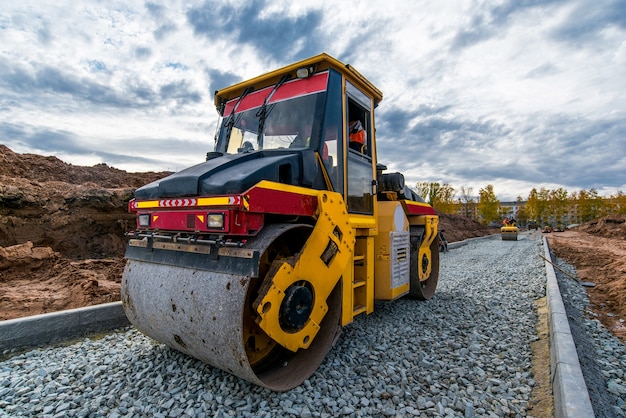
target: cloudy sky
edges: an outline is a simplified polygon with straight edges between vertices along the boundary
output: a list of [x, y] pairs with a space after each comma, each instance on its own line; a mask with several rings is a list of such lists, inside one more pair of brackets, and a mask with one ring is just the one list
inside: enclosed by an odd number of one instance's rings
[[606, 195], [626, 190], [626, 2], [622, 0], [397, 0], [349, 2], [326, 0], [312, 2], [272, 1], [140, 1], [0, 0], [0, 141], [16, 152], [54, 155], [77, 166], [104, 163], [127, 171], [178, 170], [202, 161], [207, 151], [212, 151], [217, 119], [212, 92], [238, 81], [323, 52], [351, 64], [382, 90], [385, 96], [376, 113], [379, 159], [392, 170], [404, 172], [409, 185], [419, 181], [434, 181], [477, 190], [491, 183], [500, 201], [527, 197], [531, 187], [564, 188], [570, 191], [593, 188]]

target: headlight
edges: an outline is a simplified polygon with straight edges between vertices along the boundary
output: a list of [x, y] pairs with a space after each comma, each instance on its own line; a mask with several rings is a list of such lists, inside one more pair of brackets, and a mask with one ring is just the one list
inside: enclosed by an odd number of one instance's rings
[[150, 214], [139, 214], [138, 217], [138, 223], [140, 227], [149, 227], [150, 225]]
[[314, 68], [312, 67], [301, 67], [296, 70], [296, 76], [301, 79], [306, 78], [307, 78], [313, 75]]
[[208, 229], [224, 229], [224, 214], [222, 213], [209, 213], [207, 216], [207, 225]]

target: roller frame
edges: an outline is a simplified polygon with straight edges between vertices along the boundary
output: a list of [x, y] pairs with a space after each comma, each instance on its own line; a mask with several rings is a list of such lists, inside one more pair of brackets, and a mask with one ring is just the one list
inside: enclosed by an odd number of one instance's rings
[[[339, 193], [323, 191], [318, 194], [318, 217], [312, 233], [301, 252], [295, 257], [281, 262], [272, 268], [253, 306], [259, 316], [258, 324], [270, 337], [284, 347], [292, 351], [308, 348], [319, 330], [319, 325], [328, 310], [326, 299], [353, 258], [354, 245], [356, 240], [349, 219], [343, 199]], [[303, 281], [312, 285], [314, 293], [313, 309], [306, 324], [297, 331], [284, 330], [280, 323], [280, 306], [290, 285]], [[322, 259], [324, 254], [328, 252], [330, 248], [336, 248], [326, 261]]]

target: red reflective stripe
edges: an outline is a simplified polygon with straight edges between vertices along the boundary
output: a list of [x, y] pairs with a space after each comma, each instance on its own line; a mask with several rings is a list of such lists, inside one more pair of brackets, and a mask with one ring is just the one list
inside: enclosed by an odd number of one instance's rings
[[[292, 98], [325, 91], [328, 79], [328, 72], [324, 72], [313, 76], [307, 79], [298, 79], [287, 82], [276, 91], [268, 103], [274, 103]], [[273, 85], [255, 92], [251, 93], [245, 97], [237, 107], [237, 112], [240, 112], [260, 107], [273, 88]], [[224, 116], [230, 115], [234, 106], [238, 99], [234, 99], [227, 102], [224, 112]]]
[[196, 206], [198, 200], [194, 199], [167, 199], [165, 200], [160, 200], [159, 203], [159, 207], [181, 207]]

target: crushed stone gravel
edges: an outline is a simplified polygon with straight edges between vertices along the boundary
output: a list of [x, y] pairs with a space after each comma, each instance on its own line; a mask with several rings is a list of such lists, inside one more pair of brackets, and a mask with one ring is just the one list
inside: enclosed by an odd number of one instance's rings
[[[402, 298], [393, 302], [376, 302], [374, 314], [359, 317], [347, 327], [317, 372], [300, 386], [287, 392], [277, 393], [258, 387], [171, 349], [141, 334], [131, 327], [98, 339], [86, 339], [70, 345], [43, 348], [12, 356], [0, 363], [0, 416], [83, 417], [151, 416], [156, 417], [236, 417], [437, 416], [449, 417], [510, 416], [528, 416], [530, 395], [534, 382], [531, 366], [531, 342], [536, 340], [537, 315], [534, 300], [545, 296], [545, 272], [541, 240], [522, 235], [518, 241], [501, 241], [497, 236], [473, 241], [441, 255], [440, 282], [434, 298], [426, 303]], [[622, 391], [623, 374], [613, 379], [615, 392]]]

